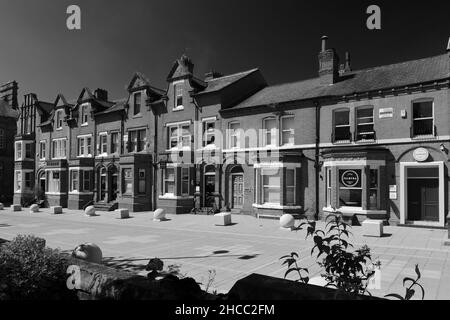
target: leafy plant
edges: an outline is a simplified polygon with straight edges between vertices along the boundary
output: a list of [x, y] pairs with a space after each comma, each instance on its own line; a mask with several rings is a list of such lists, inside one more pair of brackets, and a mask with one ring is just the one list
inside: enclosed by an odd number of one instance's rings
[[[307, 231], [306, 238], [310, 236], [313, 238], [314, 246], [311, 251], [311, 255], [316, 255], [318, 265], [325, 271], [321, 275], [327, 282], [326, 286], [335, 288], [349, 293], [358, 294], [371, 293], [366, 289], [370, 279], [375, 273], [375, 266], [380, 266], [379, 262], [372, 263], [369, 246], [365, 246], [352, 251], [353, 245], [349, 243], [348, 239], [351, 234], [349, 230], [349, 225], [343, 221], [341, 214], [335, 210], [333, 214], [327, 215], [325, 231], [321, 230], [316, 230], [316, 221], [304, 221], [294, 230], [302, 230], [305, 225]], [[292, 272], [297, 272], [299, 277], [297, 281], [307, 283], [310, 279], [303, 274], [309, 271], [305, 268], [300, 268], [297, 263], [298, 254], [292, 252], [291, 255], [280, 258], [285, 260], [282, 264], [287, 264], [288, 268], [285, 277]]]
[[[419, 288], [421, 291], [422, 297], [421, 299], [423, 300], [425, 296], [425, 292], [423, 286], [417, 282], [421, 279], [421, 275], [418, 264], [417, 266], [417, 263], [415, 267], [416, 279], [413, 279], [409, 277], [405, 277], [403, 280], [403, 285], [405, 288], [405, 295], [404, 297], [398, 294], [389, 294], [384, 296], [386, 297], [390, 297], [395, 298], [401, 300], [411, 300], [414, 295], [415, 295], [416, 291], [414, 288]], [[409, 286], [405, 287], [405, 284], [408, 282], [412, 283]]]
[[66, 260], [62, 258], [58, 251], [46, 247], [44, 239], [31, 236], [19, 235], [10, 242], [3, 244], [0, 248], [0, 289], [0, 299], [11, 300], [40, 300], [44, 299], [49, 300], [73, 299], [77, 296], [66, 288], [66, 274], [67, 264]]

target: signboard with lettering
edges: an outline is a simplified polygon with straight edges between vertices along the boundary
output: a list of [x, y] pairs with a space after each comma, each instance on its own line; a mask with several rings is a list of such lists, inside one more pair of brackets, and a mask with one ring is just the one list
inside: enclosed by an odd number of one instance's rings
[[379, 117], [380, 119], [385, 118], [393, 118], [393, 114], [394, 112], [393, 108], [380, 108], [379, 111]]
[[360, 185], [360, 174], [361, 170], [340, 170], [340, 179], [342, 184], [346, 187], [356, 187]]
[[428, 150], [422, 147], [419, 148], [415, 149], [413, 153], [413, 157], [416, 161], [421, 162], [428, 160], [429, 154]]
[[397, 198], [397, 185], [390, 185], [389, 188], [389, 199], [394, 200], [398, 199]]

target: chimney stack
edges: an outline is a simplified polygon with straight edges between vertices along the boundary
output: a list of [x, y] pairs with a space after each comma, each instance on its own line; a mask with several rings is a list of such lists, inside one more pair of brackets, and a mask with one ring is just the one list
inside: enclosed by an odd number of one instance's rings
[[323, 35], [322, 40], [322, 49], [318, 56], [319, 60], [319, 75], [320, 81], [322, 85], [329, 85], [333, 84], [337, 82], [339, 77], [339, 58], [335, 50], [336, 49], [327, 49], [327, 41], [328, 37]]
[[18, 85], [16, 81], [13, 81], [0, 86], [0, 99], [6, 101], [13, 109], [17, 109], [18, 107]]
[[212, 68], [210, 72], [205, 73], [205, 77], [204, 81], [208, 81], [224, 76], [221, 73], [217, 72], [213, 69]]
[[108, 101], [108, 91], [99, 88], [95, 90], [94, 94], [97, 99], [103, 101]]
[[448, 43], [446, 51], [450, 53], [450, 38], [449, 36]]

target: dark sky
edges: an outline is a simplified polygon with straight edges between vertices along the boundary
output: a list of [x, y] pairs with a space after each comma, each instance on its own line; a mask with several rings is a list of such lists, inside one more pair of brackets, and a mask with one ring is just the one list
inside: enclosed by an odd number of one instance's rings
[[[21, 96], [29, 92], [37, 93], [41, 99], [53, 101], [58, 93], [62, 93], [69, 99], [77, 98], [83, 87], [107, 89], [113, 99], [125, 96], [125, 88], [135, 71], [141, 71], [158, 87], [166, 89], [165, 80], [174, 60], [184, 52], [194, 61], [196, 74], [201, 77], [210, 67], [227, 74], [259, 67], [270, 84], [286, 82], [315, 77], [317, 73], [317, 54], [320, 48], [320, 36], [328, 34], [330, 46], [335, 47], [342, 58], [347, 50], [351, 52], [353, 69], [357, 69], [424, 57], [444, 53], [450, 33], [450, 1], [429, 0], [421, 4], [411, 1], [315, 1], [209, 0], [45, 0], [0, 0], [0, 84], [13, 79], [19, 82]], [[382, 30], [372, 32], [366, 28], [366, 8], [371, 4], [380, 5], [382, 12]], [[66, 27], [66, 8], [72, 4], [80, 5], [82, 12], [82, 31], [69, 31]]]

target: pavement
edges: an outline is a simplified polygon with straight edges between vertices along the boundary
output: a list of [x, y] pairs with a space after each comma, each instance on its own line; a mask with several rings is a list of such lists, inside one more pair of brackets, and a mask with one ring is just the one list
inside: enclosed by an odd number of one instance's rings
[[[51, 215], [48, 208], [36, 213], [30, 213], [28, 209], [18, 212], [13, 212], [8, 208], [0, 212], [0, 238], [10, 240], [19, 234], [32, 234], [46, 239], [48, 246], [66, 251], [74, 249], [79, 243], [92, 242], [100, 246], [103, 252], [103, 262], [108, 265], [133, 271], [146, 275], [145, 267], [149, 259], [157, 257], [163, 260], [165, 268], [193, 278], [209, 291], [227, 292], [237, 280], [253, 273], [283, 278], [286, 270], [279, 257], [295, 251], [299, 254], [299, 266], [308, 268], [310, 278], [319, 279], [321, 270], [310, 253], [313, 243], [304, 230], [294, 232], [280, 229], [278, 221], [233, 214], [233, 224], [229, 226], [216, 226], [214, 216], [194, 215], [167, 215], [168, 221], [154, 222], [152, 212], [132, 213], [130, 218], [121, 220], [115, 212], [98, 212], [99, 216], [87, 217], [82, 211], [65, 209], [62, 215]], [[425, 289], [425, 300], [450, 299], [450, 247], [443, 245], [448, 235], [447, 230], [437, 229], [385, 226], [383, 238], [363, 237], [361, 227], [354, 226], [350, 229], [353, 234], [350, 241], [356, 248], [366, 244], [371, 248], [372, 258], [381, 262], [381, 269], [374, 288], [370, 290], [373, 296], [383, 296], [389, 293], [397, 293], [404, 295], [405, 290], [402, 283], [404, 277], [415, 277], [414, 267], [418, 263], [422, 276], [419, 282]], [[324, 224], [318, 221], [317, 228], [324, 228]], [[296, 279], [293, 275], [287, 279]]]

